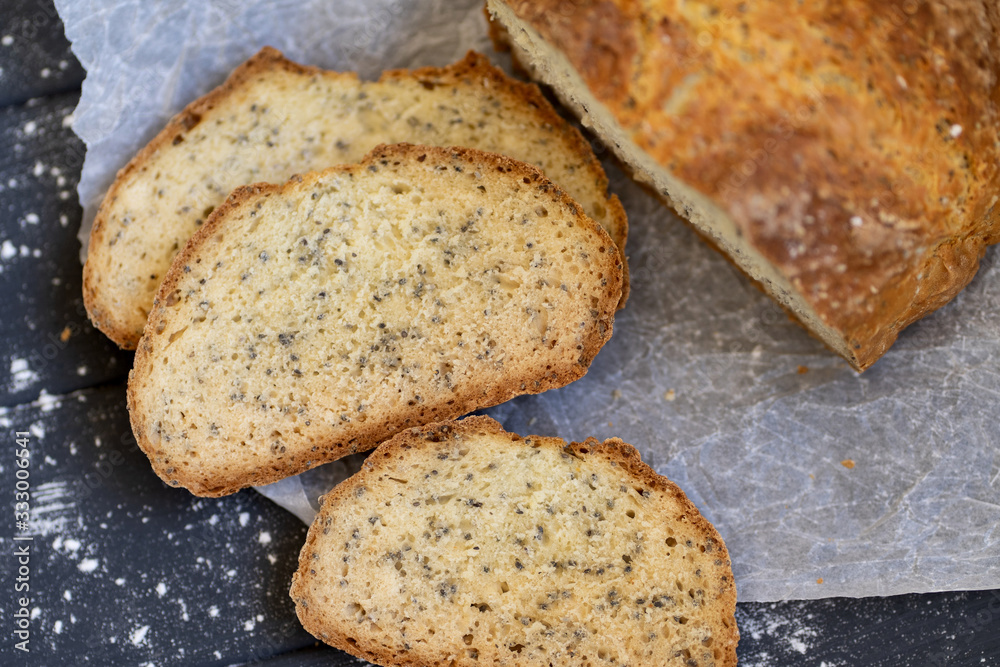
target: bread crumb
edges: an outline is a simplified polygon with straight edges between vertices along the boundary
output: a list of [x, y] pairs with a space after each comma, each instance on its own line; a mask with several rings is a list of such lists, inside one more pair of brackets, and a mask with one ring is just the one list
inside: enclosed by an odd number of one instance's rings
[[[735, 665], [734, 597], [728, 555], [721, 540], [676, 487], [666, 488], [631, 447], [619, 440], [575, 443], [537, 436], [525, 438], [502, 431], [498, 423], [482, 416], [403, 431], [371, 455], [361, 472], [329, 494], [312, 526], [290, 591], [301, 623], [316, 637], [354, 654], [406, 656], [414, 639], [433, 635], [438, 654], [464, 656], [475, 650], [475, 664], [583, 664], [584, 655], [597, 655], [604, 666], [644, 664], [675, 653], [699, 656], [683, 664]], [[631, 635], [639, 642], [608, 646], [606, 638]], [[383, 620], [392, 628], [385, 633], [374, 624]], [[462, 481], [469, 470], [475, 486]], [[403, 471], [412, 483], [399, 483]]]
[[612, 393], [612, 398], [615, 400], [621, 399], [622, 393], [620, 389], [614, 389]]
[[821, 577], [816, 580], [817, 585], [818, 584], [822, 584], [824, 583], [824, 579]]
[[808, 367], [803, 365], [799, 365], [797, 368], [797, 373], [800, 374], [804, 374], [808, 372], [809, 368]]
[[69, 326], [66, 326], [61, 332], [59, 337], [62, 342], [67, 342], [71, 336], [72, 332]]
[[[96, 259], [87, 265], [94, 270], [105, 261], [120, 267], [121, 279], [101, 280], [95, 303], [117, 315], [106, 333], [128, 347], [134, 347], [141, 335], [155, 292], [169, 267], [172, 253], [153, 250], [161, 232], [185, 240], [229, 194], [229, 187], [201, 189], [199, 204], [193, 206], [185, 187], [165, 188], [155, 184], [157, 174], [172, 182], [209, 183], [221, 169], [235, 183], [283, 183], [296, 172], [302, 174], [360, 161], [369, 150], [381, 143], [409, 142], [442, 146], [470, 146], [536, 164], [587, 210], [587, 215], [616, 235], [624, 246], [624, 210], [606, 191], [606, 175], [588, 144], [578, 141], [575, 128], [561, 119], [543, 98], [526, 99], [519, 85], [489, 64], [485, 57], [473, 54], [451, 66], [410, 76], [399, 72], [392, 82], [365, 82], [334, 72], [304, 71], [275, 52], [265, 52], [241, 66], [226, 92], [217, 91], [198, 123], [182, 130], [170, 125], [149, 145], [158, 147], [143, 164], [148, 180], [131, 180], [125, 189], [132, 194], [116, 198], [103, 212], [108, 238], [121, 236], [119, 243], [93, 243], [88, 250]], [[369, 117], [375, 98], [410, 112], [387, 115], [374, 124]], [[206, 149], [248, 122], [255, 128], [221, 150]], [[325, 151], [308, 148], [310, 141], [325, 142], [338, 152], [333, 160]], [[287, 127], [304, 128], [295, 140], [284, 140]], [[474, 196], [491, 196], [484, 181]], [[115, 259], [97, 260], [95, 255], [108, 252]], [[504, 129], [508, 125], [519, 128], [514, 136]], [[279, 90], [295, 90], [294, 95], [275, 94]], [[482, 178], [484, 169], [477, 169], [474, 178]], [[257, 100], [258, 104], [242, 104], [245, 99]], [[505, 122], [492, 121], [501, 112]], [[281, 127], [282, 141], [273, 140]], [[267, 117], [280, 122], [269, 125]]]
[[841, 465], [848, 469], [853, 469], [855, 466], [855, 462], [851, 459], [846, 459], [841, 461]]
[[664, 395], [664, 399], [669, 402], [675, 401], [676, 396], [675, 389], [668, 389]]
[[[189, 246], [185, 260], [170, 270], [176, 285], [156, 312], [148, 341], [160, 341], [135, 358], [133, 411], [143, 447], [166, 482], [219, 496], [254, 483], [267, 483], [376, 444], [389, 421], [393, 429], [467, 412], [519, 393], [535, 393], [579, 378], [611, 332], [611, 318], [619, 300], [621, 259], [609, 250], [610, 239], [577, 206], [549, 185], [526, 188], [541, 173], [492, 153], [403, 145], [376, 150], [362, 164], [314, 174], [264, 192], [245, 190], [248, 198], [228, 203], [248, 213], [211, 213], [224, 241]], [[210, 383], [214, 365], [231, 365], [225, 390], [205, 393], [205, 402], [184, 390], [161, 402], [156, 386]], [[275, 308], [281, 277], [301, 274], [294, 282], [302, 309]], [[384, 234], [387, 219], [399, 244], [386, 251], [365, 252], [357, 245]], [[328, 191], [339, 192], [330, 202], [350, 224], [317, 225]], [[489, 319], [514, 302], [518, 326], [492, 330]], [[494, 172], [480, 180], [497, 199], [494, 205], [468, 177], [468, 172]], [[169, 366], [149, 361], [169, 345], [171, 358], [185, 360]], [[332, 347], [340, 351], [346, 374], [319, 350]], [[514, 226], [493, 205], [521, 212], [524, 221]], [[491, 373], [488, 392], [478, 387], [477, 373]], [[200, 458], [175, 466], [179, 458], [200, 449]], [[384, 208], [384, 214], [369, 215], [366, 201]], [[253, 426], [262, 414], [268, 414], [266, 429]], [[372, 314], [350, 305], [356, 296]], [[283, 204], [301, 199], [310, 203], [298, 208]], [[149, 444], [173, 442], [154, 453]], [[275, 223], [253, 227], [252, 217]], [[507, 360], [533, 354], [531, 363]], [[444, 208], [463, 201], [452, 215]], [[478, 268], [464, 276], [464, 263]], [[175, 427], [189, 436], [170, 435]], [[328, 315], [337, 325], [319, 322]]]

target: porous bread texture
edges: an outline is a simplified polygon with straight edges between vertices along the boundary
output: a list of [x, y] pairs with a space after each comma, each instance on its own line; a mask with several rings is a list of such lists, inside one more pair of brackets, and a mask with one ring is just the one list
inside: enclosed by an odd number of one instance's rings
[[239, 188], [209, 219], [175, 260], [159, 292], [129, 378], [129, 413], [137, 441], [164, 482], [204, 496], [224, 495], [250, 485], [267, 484], [357, 451], [369, 449], [406, 427], [454, 417], [525, 394], [562, 386], [584, 375], [595, 354], [610, 337], [621, 288], [621, 259], [609, 235], [536, 168], [500, 155], [468, 149], [398, 145], [378, 148], [361, 163], [296, 177], [283, 186], [259, 185]]
[[360, 82], [355, 74], [327, 71], [290, 62], [275, 49], [265, 48], [234, 71], [222, 87], [195, 101], [175, 117], [118, 175], [100, 207], [91, 233], [84, 273], [84, 301], [93, 324], [123, 348], [133, 349], [142, 333], [155, 294], [175, 254], [235, 187], [258, 182], [282, 183], [292, 175], [357, 162], [376, 145], [403, 142], [440, 146], [464, 146], [501, 153], [536, 166], [581, 204], [588, 215], [606, 228], [624, 257], [628, 221], [618, 198], [607, 193], [607, 178], [593, 151], [577, 130], [558, 115], [535, 86], [510, 79], [481, 55], [470, 51], [464, 60], [444, 68], [388, 71], [376, 82]]
[[329, 492], [309, 532], [290, 591], [301, 623], [318, 639], [380, 665], [632, 666], [649, 665], [728, 666], [736, 664], [735, 588], [725, 543], [677, 486], [642, 463], [635, 449], [619, 439], [568, 444], [559, 439], [507, 433], [489, 417], [471, 417], [464, 420], [411, 429], [383, 444], [367, 459], [361, 471]]
[[638, 181], [648, 186], [822, 341], [862, 372], [886, 352], [903, 328], [951, 300], [974, 276], [987, 245], [1000, 239], [1000, 4], [978, 0], [948, 0], [903, 4], [852, 0], [833, 9], [822, 3], [646, 1], [607, 0], [570, 6], [553, 0], [487, 0], [487, 10], [503, 28], [490, 34], [509, 40], [516, 58], [538, 79], [552, 86], [564, 103], [609, 144]]

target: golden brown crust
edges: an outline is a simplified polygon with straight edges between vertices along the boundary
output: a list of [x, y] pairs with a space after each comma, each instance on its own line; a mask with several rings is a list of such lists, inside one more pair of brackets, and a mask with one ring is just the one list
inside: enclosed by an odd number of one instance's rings
[[[397, 667], [421, 667], [427, 664], [438, 664], [441, 657], [419, 650], [418, 646], [405, 653], [391, 652], [388, 648], [372, 650], [327, 623], [317, 613], [318, 604], [309, 605], [309, 592], [304, 582], [320, 533], [319, 518], [332, 513], [341, 504], [353, 502], [358, 488], [366, 486], [370, 477], [377, 474], [381, 461], [396, 458], [404, 450], [420, 450], [434, 447], [436, 443], [459, 436], [471, 436], [481, 434], [508, 435], [499, 423], [487, 416], [472, 416], [461, 420], [434, 423], [400, 432], [377, 448], [366, 460], [361, 471], [338, 485], [321, 499], [322, 506], [316, 521], [311, 527], [299, 558], [299, 567], [293, 576], [289, 594], [295, 603], [298, 617], [304, 628], [319, 639], [354, 656], [382, 665]], [[717, 557], [728, 574], [721, 576], [718, 589], [713, 592], [724, 613], [719, 623], [730, 630], [728, 641], [719, 637], [714, 645], [724, 652], [716, 667], [732, 667], [737, 664], [736, 647], [740, 636], [734, 618], [737, 598], [728, 551], [716, 528], [705, 519], [677, 485], [645, 464], [634, 447], [618, 438], [599, 441], [591, 437], [581, 443], [575, 442], [568, 443], [558, 438], [532, 435], [523, 437], [511, 433], [514, 439], [531, 440], [531, 446], [557, 449], [578, 457], [599, 456], [614, 466], [620, 466], [638, 482], [670, 498], [681, 507], [680, 513], [669, 518], [692, 524], [718, 552]], [[463, 655], [454, 664], [471, 664]]]
[[[552, 106], [536, 84], [523, 82], [510, 78], [500, 69], [492, 65], [486, 56], [470, 50], [464, 60], [443, 69], [430, 67], [413, 70], [391, 70], [384, 73], [379, 81], [395, 78], [415, 78], [427, 85], [447, 85], [470, 77], [490, 79], [492, 87], [505, 88], [531, 105], [553, 127], [563, 129], [564, 136], [578, 156], [582, 157], [588, 168], [593, 170], [599, 177], [599, 189], [606, 192], [608, 187], [607, 176], [589, 143], [577, 128], [567, 123]], [[622, 296], [618, 308], [623, 308], [628, 298], [629, 290], [629, 279], [627, 258], [625, 251], [628, 234], [627, 216], [617, 195], [611, 193], [606, 202], [612, 228], [609, 232], [622, 255], [623, 277]]]
[[[84, 305], [93, 324], [123, 349], [135, 349], [142, 332], [137, 332], [130, 321], [104, 303], [100, 288], [104, 267], [97, 266], [98, 261], [107, 262], [107, 257], [96, 257], [97, 250], [107, 245], [106, 228], [108, 210], [118, 194], [160, 148], [183, 136], [201, 121], [202, 115], [213, 108], [219, 101], [232, 94], [253, 76], [277, 68], [299, 73], [318, 73], [324, 70], [297, 64], [284, 58], [281, 52], [271, 47], [264, 47], [256, 54], [236, 68], [222, 84], [204, 96], [192, 102], [172, 118], [162, 130], [120, 170], [98, 209], [90, 234], [88, 249], [88, 258], [83, 271], [83, 287]], [[327, 75], [337, 75], [357, 79], [354, 73], [331, 73]]]
[[[237, 92], [253, 77], [279, 69], [299, 75], [311, 75], [334, 79], [358, 80], [356, 73], [331, 71], [290, 61], [277, 49], [266, 47], [235, 69], [223, 84], [186, 106], [124, 167], [120, 170], [97, 212], [90, 235], [87, 260], [83, 273], [84, 304], [94, 325], [123, 349], [135, 349], [142, 332], [141, 320], [123, 315], [121, 309], [107, 302], [109, 298], [101, 291], [102, 280], [109, 270], [107, 219], [109, 210], [121, 191], [138, 175], [161, 148], [184, 138], [218, 103]], [[607, 191], [607, 177], [589, 145], [577, 129], [567, 123], [551, 106], [535, 85], [514, 80], [492, 65], [485, 56], [470, 50], [463, 60], [442, 68], [426, 67], [413, 70], [398, 69], [385, 71], [378, 81], [398, 79], [415, 79], [429, 86], [450, 84], [469, 80], [474, 77], [488, 79], [495, 90], [507, 90], [512, 96], [520, 96], [554, 127], [559, 129], [578, 155], [598, 177], [600, 187]], [[628, 228], [626, 214], [617, 196], [609, 194], [606, 205], [614, 227], [611, 231], [623, 257]], [[623, 264], [626, 273], [621, 305], [627, 300], [627, 265]]]
[[893, 343], [901, 329], [952, 299], [974, 276], [986, 245], [1000, 240], [1000, 138], [1000, 6], [984, 0], [939, 0], [901, 5], [864, 0], [829, 5], [797, 5], [793, 11], [783, 2], [742, 3], [735, 0], [708, 5], [675, 1], [589, 0], [569, 10], [556, 0], [508, 0], [504, 3], [567, 57], [590, 88], [632, 138], [662, 166], [709, 198], [731, 217], [740, 233], [799, 290], [823, 322], [841, 333], [854, 352], [849, 360], [859, 371], [869, 367]]
[[[196, 495], [207, 497], [227, 495], [249, 486], [271, 483], [356, 452], [370, 449], [405, 428], [430, 421], [451, 419], [477, 409], [493, 406], [524, 394], [534, 394], [565, 385], [585, 375], [593, 358], [612, 334], [615, 313], [620, 299], [623, 263], [613, 241], [603, 228], [584, 214], [581, 207], [535, 167], [502, 155], [461, 147], [448, 148], [397, 144], [376, 146], [358, 165], [346, 165], [294, 177], [282, 185], [258, 184], [237, 188], [223, 204], [216, 208], [174, 260], [159, 289], [129, 375], [127, 401], [132, 429], [139, 445], [149, 459], [155, 472], [169, 485], [185, 487]], [[604, 271], [607, 286], [592, 312], [595, 321], [588, 327], [576, 364], [550, 371], [541, 370], [537, 377], [515, 383], [497, 384], [484, 390], [469, 384], [451, 400], [410, 409], [385, 420], [370, 420], [362, 426], [352, 423], [343, 437], [326, 441], [309, 458], [299, 457], [291, 465], [257, 469], [249, 473], [240, 469], [199, 471], [187, 466], [175, 466], [170, 454], [154, 445], [145, 432], [147, 414], [137, 389], [146, 377], [152, 359], [160, 350], [159, 340], [170, 312], [165, 304], [185, 274], [185, 266], [196, 259], [207, 241], [224, 229], [234, 213], [258, 200], [302, 188], [328, 175], [339, 172], [362, 172], [370, 164], [395, 160], [414, 160], [427, 155], [430, 160], [460, 158], [492, 163], [495, 167], [553, 196], [577, 216], [573, 223], [589, 229], [605, 242], [600, 255], [607, 264]]]

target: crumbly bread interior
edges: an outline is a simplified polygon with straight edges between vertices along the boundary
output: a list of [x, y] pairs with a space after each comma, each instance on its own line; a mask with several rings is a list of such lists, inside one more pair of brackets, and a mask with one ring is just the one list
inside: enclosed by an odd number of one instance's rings
[[707, 197], [677, 178], [639, 147], [615, 119], [607, 107], [598, 101], [565, 55], [545, 41], [534, 28], [523, 21], [501, 0], [486, 0], [489, 14], [506, 30], [506, 38], [517, 61], [530, 71], [533, 78], [552, 86], [562, 102], [578, 116], [583, 124], [611, 145], [616, 155], [631, 171], [635, 179], [650, 188], [723, 252], [744, 272], [760, 284], [767, 293], [795, 316], [813, 334], [857, 368], [861, 365], [856, 354], [841, 332], [825, 323], [791, 282], [739, 233], [730, 217]]
[[535, 393], [579, 379], [610, 334], [621, 287], [621, 260], [609, 236], [538, 170], [500, 155], [472, 150], [399, 145], [379, 148], [360, 164], [297, 177], [284, 186], [258, 185], [237, 190], [177, 258], [160, 291], [129, 380], [129, 408], [136, 437], [162, 479], [200, 495], [222, 495], [250, 485], [268, 483], [360, 450], [370, 449], [403, 428], [457, 416], [526, 393]]
[[175, 254], [235, 187], [258, 182], [282, 183], [294, 174], [324, 169], [334, 165], [356, 163], [377, 144], [403, 142], [440, 146], [465, 146], [501, 153], [537, 166], [581, 204], [588, 215], [604, 227], [623, 251], [627, 232], [626, 216], [617, 197], [608, 197], [605, 173], [581, 135], [555, 112], [535, 87], [509, 79], [483, 56], [473, 53], [449, 68], [387, 72], [379, 82], [361, 82], [354, 74], [324, 71], [291, 63], [273, 49], [266, 49], [235, 71], [224, 86], [193, 104], [170, 123], [120, 175], [100, 208], [90, 242], [84, 280], [85, 302], [94, 324], [122, 346], [133, 349], [141, 335], [155, 294]]
[[680, 489], [642, 463], [635, 449], [617, 439], [568, 444], [559, 439], [506, 433], [489, 417], [476, 418], [405, 431], [373, 452], [360, 472], [328, 494], [306, 540], [291, 590], [301, 623], [319, 639], [381, 665], [635, 666], [642, 665], [736, 665], [735, 593], [727, 550], [714, 528], [701, 516]]

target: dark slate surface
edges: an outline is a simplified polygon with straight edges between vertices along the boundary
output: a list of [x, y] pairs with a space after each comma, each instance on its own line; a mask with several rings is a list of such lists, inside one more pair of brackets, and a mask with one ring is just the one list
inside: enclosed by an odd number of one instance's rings
[[30, 0], [3, 0], [0, 4], [0, 100], [0, 106], [22, 103], [30, 98], [73, 90], [78, 88], [84, 77], [84, 70], [70, 52], [61, 22], [51, 1], [37, 2]]
[[[82, 212], [75, 193], [85, 150], [81, 141], [74, 135], [67, 121], [76, 105], [79, 92], [70, 92], [0, 109], [0, 297], [4, 303], [0, 327], [0, 406], [32, 400], [43, 390], [51, 394], [64, 393], [100, 383], [123, 380], [131, 364], [131, 354], [122, 352], [89, 324], [82, 304], [80, 246], [77, 237]], [[0, 66], [7, 70], [7, 61], [0, 59]]]
[[[0, 405], [21, 405], [0, 409], [0, 436], [6, 456], [0, 457], [0, 497], [10, 512], [0, 532], [0, 549], [11, 554], [15, 535], [31, 535], [31, 654], [15, 653], [8, 624], [0, 650], [1, 665], [224, 665], [244, 663], [277, 667], [365, 664], [340, 652], [318, 644], [299, 627], [286, 591], [306, 531], [299, 521], [250, 490], [224, 499], [197, 499], [182, 490], [168, 489], [153, 475], [144, 456], [134, 448], [125, 412], [123, 379], [131, 360], [86, 324], [81, 308], [77, 232], [80, 212], [75, 195], [83, 148], [64, 123], [79, 93], [56, 94], [77, 86], [83, 75], [69, 51], [51, 3], [0, 0], [0, 177], [0, 351]], [[780, 665], [1000, 666], [1000, 590], [860, 599], [838, 599], [770, 604], [739, 604], [740, 660], [745, 667]], [[15, 432], [29, 432], [33, 519], [29, 531], [18, 531], [13, 515]], [[3, 623], [12, 623], [16, 559], [6, 557], [0, 567], [7, 592], [0, 596]], [[26, 371], [11, 372], [13, 359], [27, 359]]]
[[[314, 641], [298, 624], [287, 590], [306, 531], [301, 523], [254, 491], [247, 491], [221, 499], [197, 499], [185, 491], [169, 488], [156, 477], [132, 437], [125, 405], [124, 386], [114, 385], [7, 409], [0, 419], [5, 448], [11, 455], [0, 458], [0, 493], [8, 510], [14, 495], [13, 436], [27, 431], [30, 451], [31, 518], [27, 527], [12, 525], [10, 511], [0, 538], [0, 552], [11, 553], [17, 545], [31, 544], [30, 603], [32, 636], [28, 661], [18, 663], [5, 631], [0, 664], [57, 665], [225, 665], [248, 662], [309, 645]], [[10, 557], [3, 560], [4, 581], [14, 581], [16, 562]], [[13, 536], [32, 535], [32, 542], [13, 542]], [[5, 606], [12, 595], [3, 595]]]

